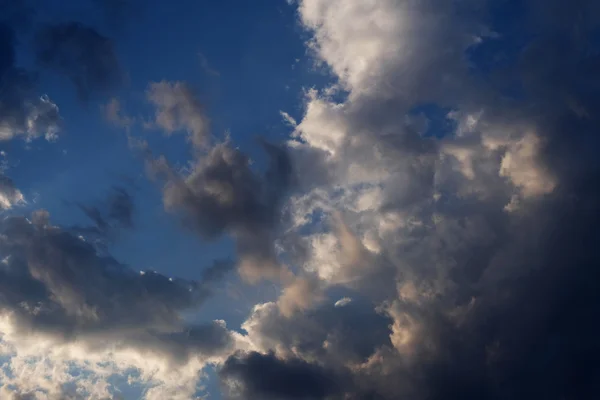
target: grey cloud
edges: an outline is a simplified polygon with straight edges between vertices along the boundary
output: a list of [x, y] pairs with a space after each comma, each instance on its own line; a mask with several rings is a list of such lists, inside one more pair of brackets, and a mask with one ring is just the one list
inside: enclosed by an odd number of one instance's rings
[[300, 356], [306, 360], [334, 366], [365, 362], [368, 358], [380, 346], [391, 344], [389, 337], [389, 326], [392, 322], [389, 316], [374, 310], [370, 301], [356, 301], [341, 308], [328, 304], [288, 318], [272, 302], [254, 313], [243, 327], [255, 339], [260, 350], [265, 351], [276, 348], [281, 355], [288, 357], [293, 355]]
[[[502, 31], [502, 26], [489, 26], [498, 35], [482, 36], [480, 46], [493, 46], [496, 39], [518, 47], [526, 37], [533, 38], [510, 64], [492, 67], [507, 70], [523, 92], [516, 95], [495, 92], [495, 86], [468, 74], [464, 26], [454, 16], [453, 5], [430, 2], [337, 3], [353, 19], [345, 21], [329, 2], [306, 0], [300, 6], [304, 17], [311, 12], [323, 59], [338, 68], [342, 83], [354, 90], [348, 100], [313, 114], [318, 104], [312, 102], [304, 120], [297, 127], [310, 131], [305, 140], [319, 145], [331, 138], [316, 128], [346, 135], [332, 153], [324, 152], [322, 174], [314, 170], [302, 181], [324, 191], [323, 177], [337, 187], [350, 187], [344, 195], [330, 194], [331, 208], [347, 208], [343, 215], [348, 227], [345, 235], [336, 232], [338, 241], [360, 244], [351, 282], [331, 283], [351, 287], [374, 302], [379, 312], [388, 317], [379, 336], [367, 339], [377, 322], [351, 312], [354, 302], [344, 307], [324, 306], [282, 323], [274, 306], [258, 308], [245, 326], [263, 352], [274, 351], [275, 355], [245, 357], [270, 359], [278, 367], [258, 376], [248, 372], [224, 373], [224, 379], [237, 380], [249, 390], [247, 398], [282, 398], [381, 399], [592, 399], [600, 395], [598, 358], [600, 257], [595, 248], [598, 240], [600, 168], [597, 158], [599, 124], [592, 111], [598, 108], [597, 44], [591, 39], [600, 25], [595, 1], [583, 1], [573, 5], [558, 1], [527, 3], [530, 14], [515, 17], [522, 29]], [[372, 71], [353, 71], [355, 58], [345, 52], [339, 35], [348, 33], [350, 41], [361, 36], [361, 27], [370, 27], [371, 7], [386, 11], [410, 11], [416, 35], [407, 46], [420, 51], [402, 53], [406, 58], [394, 59], [387, 46], [384, 60], [375, 59]], [[405, 113], [425, 101], [467, 113], [471, 118], [446, 137], [436, 139], [407, 128]], [[322, 380], [336, 371], [336, 392], [323, 393], [318, 379], [311, 394], [308, 387], [281, 393], [273, 379], [286, 372], [285, 360], [298, 359], [313, 365]], [[555, 182], [551, 190], [542, 190], [536, 195], [523, 195], [521, 178], [499, 173], [499, 165], [520, 161], [514, 169], [526, 173], [530, 182], [541, 177]], [[329, 338], [336, 312], [348, 311], [351, 323], [338, 331], [349, 341], [331, 351]], [[369, 185], [381, 188], [381, 201], [367, 208], [354, 201], [352, 190], [359, 192]], [[405, 43], [405, 37], [390, 35], [383, 24], [376, 24], [387, 44]], [[523, 131], [536, 133], [541, 141], [533, 151], [523, 137]], [[503, 208], [517, 192], [520, 202], [516, 210]], [[372, 343], [358, 354], [352, 355], [356, 343]], [[236, 356], [231, 363], [241, 370], [247, 365]], [[367, 250], [365, 236], [378, 245]], [[320, 25], [322, 16], [332, 23], [349, 25]], [[448, 145], [454, 146], [464, 153], [448, 153]], [[324, 46], [329, 40], [335, 41], [329, 54]], [[315, 380], [312, 376], [304, 380], [307, 386]]]
[[242, 152], [233, 148], [229, 142], [223, 142], [214, 146], [206, 155], [198, 158], [189, 175], [181, 176], [175, 172], [164, 162], [154, 162], [154, 169], [161, 173], [165, 182], [163, 190], [163, 200], [166, 208], [176, 213], [181, 213], [183, 222], [205, 239], [211, 240], [225, 233], [232, 234], [236, 240], [240, 256], [247, 261], [245, 272], [249, 278], [257, 278], [263, 273], [273, 275], [278, 273], [273, 242], [279, 221], [282, 217], [282, 199], [292, 183], [292, 171], [287, 152], [283, 149], [268, 143], [262, 144], [272, 162], [263, 177], [251, 169], [249, 159]]
[[118, 86], [122, 81], [122, 74], [117, 56], [114, 42], [101, 34], [92, 27], [76, 22], [66, 22], [43, 27], [36, 32], [35, 43], [35, 52], [37, 61], [41, 66], [55, 70], [69, 78], [75, 86], [79, 95], [83, 100], [88, 99], [92, 92], [108, 92]]
[[[180, 312], [198, 307], [210, 293], [210, 284], [170, 278], [152, 271], [139, 272], [121, 264], [112, 258], [98, 255], [94, 247], [83, 240], [59, 228], [48, 225], [48, 215], [37, 213], [32, 224], [24, 218], [14, 217], [2, 220], [1, 229], [0, 252], [6, 261], [0, 267], [2, 278], [0, 308], [11, 316], [15, 328], [24, 332], [36, 332], [52, 336], [61, 341], [84, 340], [93, 348], [104, 340], [153, 351], [160, 351], [181, 360], [183, 355], [205, 350], [212, 353], [229, 342], [226, 330], [222, 329], [186, 326]], [[210, 344], [202, 347], [204, 336]], [[218, 332], [224, 335], [217, 341]]]
[[171, 134], [177, 131], [185, 131], [189, 134], [190, 140], [194, 146], [200, 148], [204, 146], [208, 143], [210, 131], [209, 128], [209, 121], [204, 112], [204, 108], [195, 92], [189, 85], [184, 82], [174, 82], [162, 81], [150, 84], [146, 92], [148, 101], [156, 108], [154, 120], [154, 124], [158, 127], [164, 130], [167, 134]]
[[264, 355], [256, 352], [245, 354], [238, 354], [228, 359], [220, 372], [223, 379], [233, 378], [244, 383], [238, 394], [235, 386], [229, 398], [254, 399], [259, 398], [267, 400], [300, 399], [313, 400], [324, 399], [337, 392], [334, 374], [316, 365], [308, 363], [300, 359], [284, 360], [279, 359], [273, 354]]
[[58, 108], [47, 96], [41, 96], [35, 93], [35, 75], [15, 66], [15, 49], [17, 38], [13, 27], [5, 22], [0, 22], [0, 72], [0, 141], [12, 139], [17, 136], [22, 136], [28, 140], [45, 135], [47, 139], [53, 139], [60, 129], [61, 121]]
[[116, 98], [112, 98], [106, 105], [101, 108], [107, 121], [115, 126], [129, 131], [135, 122], [135, 118], [129, 116], [123, 113], [121, 106], [121, 102]]

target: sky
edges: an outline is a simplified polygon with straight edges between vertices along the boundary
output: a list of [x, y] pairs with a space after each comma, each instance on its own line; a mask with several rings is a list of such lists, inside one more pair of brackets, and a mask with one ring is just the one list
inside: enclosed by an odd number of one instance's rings
[[0, 0], [0, 400], [146, 399], [302, 400], [591, 399], [600, 398], [600, 325], [599, 180], [600, 30], [600, 3], [590, 0], [225, 0], [219, 1], [109, 0]]

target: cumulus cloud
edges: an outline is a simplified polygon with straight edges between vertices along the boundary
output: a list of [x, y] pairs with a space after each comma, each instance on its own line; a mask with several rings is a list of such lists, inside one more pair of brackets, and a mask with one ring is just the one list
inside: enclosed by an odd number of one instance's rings
[[[588, 398], [596, 397], [598, 372], [594, 365], [597, 306], [598, 257], [593, 244], [597, 239], [598, 165], [590, 146], [597, 146], [598, 124], [589, 112], [598, 104], [592, 88], [597, 87], [597, 50], [587, 38], [600, 26], [598, 7], [587, 0], [569, 8], [560, 1], [530, 3], [514, 27], [489, 18], [487, 4], [478, 3], [388, 1], [360, 2], [305, 0], [297, 2], [300, 22], [311, 34], [308, 44], [318, 62], [332, 71], [335, 89], [346, 91], [345, 96], [332, 95], [331, 87], [307, 92], [304, 117], [298, 120], [289, 146], [293, 165], [300, 170], [298, 188], [287, 204], [292, 219], [281, 250], [292, 263], [318, 279], [317, 285], [324, 293], [342, 288], [367, 301], [362, 313], [356, 312], [356, 303], [322, 302], [286, 319], [286, 308], [275, 302], [257, 306], [243, 327], [255, 353], [232, 356], [221, 372], [227, 388], [237, 389], [241, 398], [397, 399]], [[272, 378], [289, 376], [286, 362], [306, 367], [315, 389], [282, 391], [266, 377], [247, 373], [249, 363], [267, 363]], [[414, 114], [415, 108], [433, 104], [442, 111], [449, 132], [436, 136]], [[501, 57], [497, 45], [513, 46], [530, 39], [522, 51], [503, 63], [491, 66], [489, 77], [475, 71], [486, 58]], [[324, 392], [314, 373], [335, 383], [335, 391]], [[507, 82], [517, 82], [524, 93], [506, 93]], [[367, 337], [378, 325], [380, 334]]]
[[335, 307], [343, 307], [351, 303], [352, 299], [348, 297], [344, 297], [336, 301], [334, 304]]

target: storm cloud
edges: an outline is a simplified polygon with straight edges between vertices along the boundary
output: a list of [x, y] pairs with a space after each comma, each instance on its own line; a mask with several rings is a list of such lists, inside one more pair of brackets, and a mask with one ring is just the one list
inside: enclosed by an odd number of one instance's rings
[[[331, 215], [330, 223], [288, 245], [295, 264], [319, 276], [321, 288], [343, 288], [372, 300], [374, 310], [390, 319], [384, 337], [376, 339], [363, 358], [344, 357], [357, 347], [351, 342], [332, 351], [328, 325], [335, 316], [354, 305], [336, 308], [323, 304], [293, 316], [288, 324], [273, 303], [257, 306], [245, 326], [249, 337], [271, 364], [260, 377], [243, 371], [257, 355], [235, 356], [223, 367], [224, 380], [238, 379], [242, 398], [413, 399], [466, 399], [593, 398], [599, 395], [596, 336], [599, 332], [598, 275], [600, 260], [593, 246], [598, 239], [599, 165], [595, 154], [600, 126], [592, 111], [597, 107], [597, 49], [588, 39], [600, 24], [594, 4], [585, 1], [564, 9], [561, 2], [527, 4], [516, 25], [508, 26], [476, 8], [455, 8], [454, 3], [388, 1], [356, 3], [303, 0], [298, 4], [301, 23], [312, 35], [310, 46], [316, 57], [331, 68], [340, 87], [349, 93], [342, 102], [324, 91], [309, 91], [303, 119], [295, 126], [294, 162], [307, 166], [306, 157], [322, 159], [299, 177], [307, 193], [293, 195], [290, 209], [299, 231], [320, 223], [311, 217], [317, 212]], [[480, 63], [492, 57], [497, 42], [520, 43], [525, 35], [532, 38], [514, 57], [494, 66], [487, 80], [470, 72], [469, 63]], [[315, 368], [299, 387], [288, 385], [289, 392], [281, 391], [276, 377], [287, 374], [288, 367], [274, 360], [302, 360]], [[423, 104], [436, 104], [449, 109], [444, 117], [451, 131], [438, 138], [428, 134], [429, 113], [416, 115], [414, 110]], [[340, 337], [356, 335], [363, 344], [375, 325], [362, 314], [349, 313], [354, 328], [342, 328]], [[321, 382], [331, 376], [329, 371], [337, 371], [336, 391], [323, 392]], [[508, 77], [524, 91], [516, 94], [497, 91]], [[539, 6], [563, 12], [543, 14]], [[330, 319], [318, 317], [329, 306]], [[274, 318], [282, 322], [266, 326]]]

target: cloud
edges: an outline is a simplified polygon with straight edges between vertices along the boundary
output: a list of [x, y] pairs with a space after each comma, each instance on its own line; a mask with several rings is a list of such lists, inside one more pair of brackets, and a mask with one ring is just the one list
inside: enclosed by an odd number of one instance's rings
[[[593, 250], [597, 235], [599, 169], [595, 154], [597, 121], [590, 112], [599, 104], [593, 90], [598, 84], [596, 45], [587, 40], [600, 25], [597, 5], [584, 1], [570, 9], [558, 1], [531, 3], [510, 27], [486, 16], [489, 4], [393, 1], [359, 2], [305, 0], [298, 2], [299, 19], [311, 36], [308, 45], [317, 61], [329, 68], [342, 95], [332, 96], [331, 87], [307, 92], [304, 116], [298, 120], [290, 144], [290, 158], [299, 174], [298, 189], [284, 205], [292, 217], [279, 251], [302, 273], [310, 274], [323, 292], [349, 291], [354, 301], [341, 308], [329, 302], [317, 303], [287, 319], [276, 302], [257, 306], [243, 326], [252, 349], [261, 355], [232, 356], [233, 373], [223, 367], [226, 387], [241, 390], [240, 397], [265, 398], [425, 399], [592, 398], [598, 394], [595, 337], [598, 333], [598, 253]], [[331, 378], [336, 384], [334, 392], [322, 392], [320, 383], [311, 376], [315, 392], [279, 392], [274, 380], [289, 370], [283, 361], [306, 363], [320, 379]], [[427, 125], [414, 116], [414, 108], [433, 104], [443, 112], [449, 131], [439, 137], [429, 134]], [[487, 57], [527, 40], [528, 44], [482, 79], [481, 53]], [[270, 363], [259, 377], [246, 371], [249, 359]], [[506, 93], [506, 81], [516, 82], [522, 92]], [[367, 299], [356, 312], [357, 299]]]
[[120, 101], [116, 98], [112, 98], [107, 104], [102, 107], [103, 112], [106, 120], [115, 126], [128, 131], [130, 130], [135, 122], [135, 118], [125, 115], [122, 110]]
[[122, 81], [122, 74], [113, 41], [99, 33], [94, 28], [78, 22], [67, 22], [44, 26], [37, 31], [35, 37], [35, 53], [37, 61], [43, 67], [55, 70], [69, 78], [75, 86], [80, 97], [85, 100], [94, 92], [108, 92], [118, 86]]
[[[60, 130], [61, 120], [58, 107], [45, 95], [41, 96], [35, 93], [35, 80], [33, 75], [15, 65], [15, 58], [16, 34], [14, 29], [8, 22], [0, 21], [0, 71], [0, 141], [6, 141], [21, 136], [27, 140], [31, 140], [43, 135], [49, 140], [54, 140]], [[7, 6], [0, 4], [0, 12]]]
[[181, 174], [173, 170], [163, 158], [151, 161], [151, 168], [163, 181], [163, 201], [166, 209], [182, 216], [182, 222], [205, 240], [212, 240], [224, 234], [230, 234], [235, 239], [240, 260], [239, 272], [248, 280], [255, 281], [266, 277], [275, 279], [283, 273], [276, 259], [274, 240], [282, 212], [281, 208], [283, 196], [292, 183], [292, 171], [285, 149], [265, 142], [261, 143], [270, 160], [270, 165], [264, 175], [260, 175], [251, 169], [249, 158], [227, 140], [216, 144], [204, 155], [198, 155], [188, 173]]
[[200, 148], [206, 145], [209, 138], [209, 120], [204, 112], [204, 108], [193, 89], [184, 82], [175, 82], [161, 81], [150, 84], [146, 92], [148, 101], [156, 108], [154, 124], [169, 134], [182, 130], [187, 132], [192, 143], [195, 147]]
[[209, 65], [208, 60], [202, 53], [198, 53], [198, 57], [202, 70], [207, 74], [214, 77], [220, 77], [220, 72]]
[[[330, 70], [332, 85], [306, 91], [303, 115], [296, 120], [281, 112], [294, 130], [285, 147], [262, 142], [269, 164], [264, 173], [229, 140], [211, 141], [208, 119], [196, 93], [184, 82], [158, 82], [148, 86], [147, 99], [156, 108], [152, 123], [169, 134], [186, 131], [192, 144], [192, 162], [186, 171], [175, 170], [164, 157], [154, 158], [147, 142], [139, 141], [150, 170], [161, 186], [164, 206], [205, 242], [229, 235], [235, 240], [238, 261], [213, 264], [199, 282], [173, 279], [151, 271], [136, 272], [99, 252], [84, 239], [51, 225], [48, 213], [38, 212], [30, 219], [11, 217], [0, 222], [0, 266], [1, 350], [11, 359], [0, 378], [19, 396], [65, 397], [70, 384], [89, 398], [110, 397], [109, 378], [129, 373], [132, 380], [156, 385], [144, 393], [147, 399], [190, 398], [195, 392], [205, 363], [217, 363], [225, 394], [232, 398], [265, 399], [531, 399], [596, 398], [598, 393], [599, 276], [597, 242], [600, 169], [597, 160], [598, 59], [596, 45], [586, 38], [598, 31], [600, 16], [596, 3], [531, 2], [510, 24], [495, 20], [492, 12], [518, 12], [482, 2], [299, 0], [298, 19], [311, 37], [307, 44], [316, 62]], [[223, 279], [235, 263], [246, 280], [273, 279], [282, 289], [277, 300], [255, 305], [238, 332], [229, 331], [223, 320], [201, 325], [186, 322], [184, 312], [202, 305], [216, 281]], [[106, 209], [85, 209], [98, 228], [131, 222], [131, 198], [118, 191]], [[118, 102], [108, 108], [115, 122], [122, 122]], [[12, 45], [8, 39], [6, 68], [13, 72]], [[431, 132], [435, 118], [443, 120], [444, 132]], [[71, 364], [86, 372], [77, 378], [68, 371]]]
[[33, 223], [23, 218], [13, 217], [3, 220], [0, 251], [8, 260], [3, 267], [2, 308], [16, 332], [36, 332], [45, 334], [67, 343], [73, 339], [94, 341], [111, 337], [130, 346], [144, 346], [144, 342], [155, 343], [155, 347], [176, 348], [181, 339], [177, 336], [177, 331], [188, 332], [186, 338], [192, 340], [191, 332], [195, 332], [197, 328], [184, 326], [180, 316], [181, 312], [198, 306], [208, 296], [206, 283], [172, 279], [151, 271], [136, 272], [109, 257], [99, 256], [91, 245], [79, 238], [49, 224], [47, 213], [38, 212], [33, 217]]
[[14, 206], [25, 202], [24, 196], [21, 191], [16, 188], [12, 180], [4, 175], [0, 175], [0, 209], [5, 210], [12, 208]]
[[344, 297], [336, 301], [334, 304], [335, 307], [343, 307], [351, 303], [352, 299], [348, 297]]
[[[74, 384], [90, 398], [109, 398], [104, 388], [104, 396], [92, 396], [93, 383], [97, 381], [109, 386], [107, 379], [136, 371], [140, 381], [151, 385], [159, 399], [173, 384], [184, 397], [195, 391], [198, 373], [206, 363], [221, 359], [232, 350], [233, 339], [223, 322], [191, 324], [184, 321], [183, 312], [197, 308], [212, 292], [212, 287], [223, 275], [224, 265], [215, 265], [201, 282], [166, 277], [153, 271], [135, 271], [107, 256], [100, 256], [93, 246], [82, 239], [50, 224], [48, 212], [38, 210], [30, 221], [19, 216], [3, 219], [0, 228], [0, 252], [4, 260], [0, 268], [1, 279], [0, 320], [1, 343], [5, 348], [2, 352], [9, 360], [6, 365], [11, 369], [39, 367], [32, 371], [27, 379], [21, 374], [2, 374], [3, 384], [22, 388], [16, 393], [49, 393], [51, 398], [62, 398], [65, 385]], [[90, 381], [72, 372], [73, 365], [90, 376]], [[49, 370], [44, 372], [42, 365], [48, 366]]]
[[259, 398], [267, 400], [274, 399], [323, 399], [336, 393], [336, 389], [333, 374], [316, 365], [312, 365], [302, 360], [279, 360], [272, 354], [263, 355], [255, 352], [243, 354], [229, 358], [221, 370], [221, 375], [224, 379], [233, 378], [244, 384], [241, 388], [235, 386], [231, 389], [230, 398], [254, 399]]

